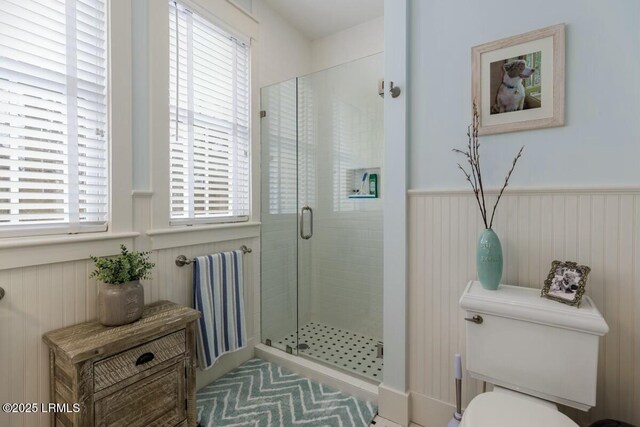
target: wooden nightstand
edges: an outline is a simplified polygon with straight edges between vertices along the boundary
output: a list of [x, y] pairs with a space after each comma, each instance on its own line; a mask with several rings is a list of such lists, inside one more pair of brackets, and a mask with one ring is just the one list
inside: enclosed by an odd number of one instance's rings
[[51, 413], [51, 426], [97, 426], [101, 427], [118, 426], [134, 427], [139, 426], [196, 426], [195, 387], [195, 321], [201, 316], [198, 311], [167, 301], [161, 301], [145, 307], [142, 318], [132, 324], [116, 327], [105, 327], [96, 321], [80, 324], [49, 332], [43, 336], [43, 341], [50, 347], [50, 401], [59, 404], [81, 404], [78, 412]]

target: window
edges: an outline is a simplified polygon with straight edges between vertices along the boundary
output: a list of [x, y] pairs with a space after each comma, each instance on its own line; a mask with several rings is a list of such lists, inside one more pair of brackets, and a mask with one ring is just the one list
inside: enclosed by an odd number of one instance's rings
[[249, 47], [202, 17], [171, 0], [170, 8], [170, 219], [172, 224], [203, 222], [226, 222], [247, 220], [249, 213], [249, 198], [250, 163], [249, 159], [250, 121]]
[[105, 230], [107, 225], [108, 192], [107, 93], [106, 0], [37, 0], [5, 0], [0, 11], [0, 147], [0, 237]]
[[296, 214], [298, 206], [307, 205], [314, 206], [316, 202], [316, 157], [317, 133], [315, 129], [315, 107], [313, 92], [313, 81], [308, 78], [298, 78], [263, 88], [261, 94], [261, 104], [266, 114], [261, 123], [263, 138], [261, 148], [262, 154], [262, 185], [268, 189], [263, 200], [263, 212], [274, 215], [289, 214]]
[[538, 89], [541, 85], [541, 73], [542, 75], [541, 59], [542, 51], [531, 53], [518, 58], [524, 59], [528, 65], [536, 70], [531, 76], [523, 81], [526, 88], [533, 87], [537, 87]]
[[528, 54], [522, 58], [526, 60], [527, 64], [537, 71], [528, 78], [523, 80], [527, 97], [534, 98], [533, 102], [537, 102], [539, 104], [541, 100], [541, 77], [542, 73], [541, 60], [542, 51]]
[[262, 141], [261, 149], [264, 154], [262, 162], [262, 185], [268, 185], [268, 192], [264, 201], [268, 204], [263, 206], [264, 213], [275, 214], [296, 214], [297, 210], [298, 154], [297, 149], [296, 80], [291, 80], [284, 83], [267, 87], [262, 90], [261, 102], [267, 113], [261, 124], [265, 132], [265, 137]]

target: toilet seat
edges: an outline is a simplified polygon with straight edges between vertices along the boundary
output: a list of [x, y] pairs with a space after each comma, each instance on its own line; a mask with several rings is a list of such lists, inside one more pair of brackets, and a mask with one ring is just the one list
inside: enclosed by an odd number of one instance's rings
[[470, 403], [464, 413], [460, 427], [538, 427], [542, 426], [549, 427], [577, 427], [579, 426], [566, 416], [543, 402], [539, 403], [529, 399], [499, 392], [488, 392], [477, 396]]

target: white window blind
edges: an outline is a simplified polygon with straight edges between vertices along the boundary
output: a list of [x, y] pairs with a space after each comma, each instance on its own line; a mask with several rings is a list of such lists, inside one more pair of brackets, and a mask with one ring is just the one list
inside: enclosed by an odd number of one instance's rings
[[107, 225], [108, 190], [107, 97], [106, 0], [3, 0], [0, 12], [0, 236], [59, 233], [105, 230]]
[[202, 17], [174, 1], [170, 1], [170, 213], [171, 224], [200, 222], [233, 221], [247, 220], [249, 213], [249, 182], [250, 178], [249, 143], [250, 86], [249, 81], [249, 47]]
[[267, 137], [263, 139], [261, 148], [268, 156], [263, 157], [262, 167], [263, 175], [263, 185], [268, 184], [268, 214], [295, 214], [297, 209], [298, 161], [297, 130], [297, 103], [296, 80], [285, 82], [262, 89], [261, 99], [268, 116], [261, 123]]

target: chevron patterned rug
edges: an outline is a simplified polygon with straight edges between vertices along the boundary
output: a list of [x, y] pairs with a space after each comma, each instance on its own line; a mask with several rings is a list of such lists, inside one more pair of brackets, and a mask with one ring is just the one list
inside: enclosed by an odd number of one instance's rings
[[252, 359], [199, 391], [196, 398], [197, 402], [198, 420], [203, 426], [212, 427], [235, 426], [278, 427], [300, 426], [329, 427], [368, 427], [377, 412], [377, 405], [371, 402], [359, 400], [353, 397], [292, 373], [278, 366], [260, 359]]

